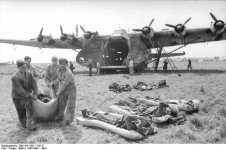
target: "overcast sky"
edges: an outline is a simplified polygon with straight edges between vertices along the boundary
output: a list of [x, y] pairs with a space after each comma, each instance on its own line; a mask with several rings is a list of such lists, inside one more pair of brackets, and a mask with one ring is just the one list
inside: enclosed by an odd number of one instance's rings
[[[226, 21], [226, 2], [222, 1], [147, 1], [141, 0], [111, 1], [95, 0], [91, 1], [54, 0], [34, 0], [30, 1], [26, 0], [0, 0], [0, 39], [15, 39], [28, 40], [37, 37], [40, 31], [41, 27], [44, 27], [43, 34], [49, 35], [49, 34], [58, 39], [60, 35], [60, 30], [59, 26], [62, 25], [65, 33], [71, 33], [75, 32], [75, 25], [78, 24], [83, 26], [86, 30], [97, 31], [101, 34], [112, 34], [112, 32], [120, 27], [130, 31], [134, 28], [141, 28], [146, 25], [154, 18], [156, 19], [152, 25], [155, 31], [159, 31], [166, 27], [166, 23], [175, 25], [179, 23], [183, 23], [187, 18], [192, 17], [189, 23], [186, 25], [188, 29], [192, 28], [209, 27], [212, 20], [209, 14], [211, 12], [219, 19]], [[12, 45], [0, 44], [0, 61], [8, 61], [22, 59], [26, 55], [32, 56], [32, 62], [50, 62], [52, 55], [55, 55], [59, 57], [64, 57], [74, 61], [77, 53], [72, 50], [56, 49], [42, 49], [23, 46], [17, 46], [15, 50]], [[186, 57], [201, 57], [222, 56], [226, 56], [226, 41], [221, 41], [219, 42], [214, 42], [190, 45], [180, 51], [186, 51]], [[164, 48], [168, 51], [173, 49], [171, 46], [170, 48]], [[81, 29], [78, 35], [82, 35]]]

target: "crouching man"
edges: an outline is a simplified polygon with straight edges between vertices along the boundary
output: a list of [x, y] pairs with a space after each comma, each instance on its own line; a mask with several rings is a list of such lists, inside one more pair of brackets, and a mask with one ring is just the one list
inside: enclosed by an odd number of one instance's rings
[[32, 116], [33, 111], [32, 106], [32, 100], [37, 99], [37, 94], [38, 88], [37, 90], [37, 85], [36, 81], [33, 76], [26, 68], [26, 62], [21, 60], [18, 60], [16, 63], [18, 69], [14, 74], [11, 79], [12, 81], [12, 98], [16, 108], [19, 120], [21, 122], [22, 126], [27, 128], [29, 130], [34, 130], [36, 129], [35, 124], [35, 122]]
[[[60, 67], [57, 72], [58, 79], [52, 84], [57, 84], [55, 83], [59, 82], [59, 89], [56, 95], [58, 99], [58, 113], [56, 119], [58, 121], [65, 119], [66, 123], [66, 125], [68, 125], [73, 122], [74, 117], [75, 113], [76, 92], [76, 87], [73, 74], [72, 73], [68, 68], [67, 65], [68, 62], [67, 59], [61, 58], [59, 60], [59, 65]], [[64, 118], [64, 113], [66, 107], [66, 111], [65, 116]]]

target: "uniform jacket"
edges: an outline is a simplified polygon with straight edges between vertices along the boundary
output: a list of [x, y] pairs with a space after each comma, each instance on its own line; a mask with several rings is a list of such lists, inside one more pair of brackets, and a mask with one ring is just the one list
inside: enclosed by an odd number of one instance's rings
[[36, 95], [37, 95], [38, 91], [37, 83], [32, 74], [28, 71], [25, 72], [25, 74], [23, 74], [18, 71], [15, 73], [14, 74], [11, 79], [12, 81], [12, 97], [15, 98], [22, 98], [29, 97], [29, 95], [33, 90], [33, 94]]
[[133, 67], [134, 63], [133, 65], [133, 60], [130, 60], [129, 63], [129, 67]]
[[34, 67], [30, 65], [29, 69], [27, 66], [27, 70], [30, 71], [34, 78], [35, 77], [36, 78], [40, 76], [37, 72], [35, 68]]
[[46, 83], [48, 84], [53, 81], [57, 79], [57, 70], [59, 69], [59, 65], [49, 65], [47, 68], [45, 78]]
[[61, 69], [58, 69], [57, 73], [58, 75], [59, 85], [59, 89], [58, 91], [60, 94], [64, 92], [65, 93], [77, 92], [76, 91], [76, 89], [74, 77], [71, 71], [67, 68], [65, 72], [65, 70], [62, 71]]

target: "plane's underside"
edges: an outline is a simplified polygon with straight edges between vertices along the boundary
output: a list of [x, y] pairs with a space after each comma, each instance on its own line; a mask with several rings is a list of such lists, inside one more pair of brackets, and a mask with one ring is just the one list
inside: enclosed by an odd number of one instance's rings
[[[114, 36], [105, 41], [101, 46], [101, 44], [98, 39], [94, 39], [88, 40], [86, 44], [89, 45], [94, 43], [96, 47], [91, 50], [90, 47], [83, 47], [82, 51], [78, 54], [76, 60], [80, 65], [87, 66], [88, 59], [93, 59], [95, 63], [96, 62], [100, 62], [101, 66], [106, 69], [107, 68], [111, 69], [115, 68], [118, 69], [123, 68], [125, 68], [120, 66], [124, 66], [128, 68], [128, 61], [125, 61], [126, 58], [132, 58], [134, 61], [136, 67], [141, 62], [146, 60], [147, 61], [151, 59], [159, 57], [158, 56], [158, 54], [149, 52], [143, 43], [139, 40], [139, 36], [133, 36], [128, 39], [127, 39], [122, 36]], [[184, 55], [186, 53], [177, 53], [167, 54], [163, 53], [161, 57], [168, 57]]]

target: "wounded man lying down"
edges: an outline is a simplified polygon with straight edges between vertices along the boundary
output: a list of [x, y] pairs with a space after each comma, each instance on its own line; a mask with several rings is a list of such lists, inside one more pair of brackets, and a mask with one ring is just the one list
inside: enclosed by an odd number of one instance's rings
[[114, 125], [121, 128], [129, 130], [133, 130], [139, 133], [144, 136], [152, 135], [156, 133], [153, 127], [151, 126], [152, 120], [144, 117], [138, 116], [122, 115], [116, 114], [118, 115], [112, 115], [112, 113], [104, 113], [88, 111], [85, 109], [86, 110], [82, 110], [83, 119], [84, 118], [98, 120], [104, 122]]

